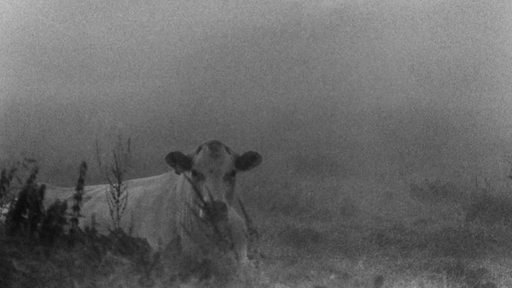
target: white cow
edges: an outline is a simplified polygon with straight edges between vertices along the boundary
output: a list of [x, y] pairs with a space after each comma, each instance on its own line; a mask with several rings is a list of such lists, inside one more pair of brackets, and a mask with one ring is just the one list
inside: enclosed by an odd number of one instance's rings
[[[175, 171], [151, 177], [129, 180], [125, 182], [128, 195], [127, 207], [121, 221], [121, 227], [132, 232], [133, 236], [145, 238], [153, 249], [163, 249], [176, 238], [184, 252], [193, 255], [205, 246], [205, 238], [208, 219], [203, 219], [209, 210], [205, 211], [208, 207], [213, 208], [215, 214], [220, 215], [218, 223], [223, 223], [231, 237], [234, 250], [240, 262], [247, 262], [247, 228], [244, 220], [233, 207], [235, 196], [235, 181], [237, 173], [247, 171], [259, 165], [262, 160], [261, 154], [251, 151], [240, 154], [234, 153], [231, 149], [219, 141], [213, 140], [200, 145], [193, 154], [184, 154], [178, 151], [169, 153], [165, 158], [166, 163]], [[81, 227], [91, 226], [92, 218], [99, 233], [106, 233], [113, 227], [106, 198], [107, 185], [85, 186], [81, 210], [82, 216]], [[63, 188], [48, 186], [46, 193], [46, 205], [57, 199], [70, 200], [74, 188]]]

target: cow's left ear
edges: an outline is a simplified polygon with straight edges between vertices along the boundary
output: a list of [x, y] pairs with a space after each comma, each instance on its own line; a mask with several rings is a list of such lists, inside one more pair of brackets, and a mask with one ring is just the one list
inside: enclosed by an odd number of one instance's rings
[[259, 153], [252, 151], [248, 151], [236, 157], [235, 162], [235, 168], [240, 171], [247, 171], [256, 167], [262, 162], [262, 157]]
[[192, 158], [178, 151], [174, 151], [176, 152], [170, 152], [165, 158], [166, 163], [173, 168], [176, 174], [181, 174], [182, 172], [189, 171], [192, 167]]

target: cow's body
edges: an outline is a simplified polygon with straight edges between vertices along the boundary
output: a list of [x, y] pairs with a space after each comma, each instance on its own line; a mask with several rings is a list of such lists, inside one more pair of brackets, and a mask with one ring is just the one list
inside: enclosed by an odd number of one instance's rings
[[[246, 171], [258, 165], [261, 161], [261, 156], [254, 152], [248, 152], [240, 156], [234, 153], [223, 144], [217, 141], [211, 141], [202, 145], [191, 155], [185, 155], [180, 152], [172, 152], [166, 157], [166, 161], [175, 171], [151, 177], [129, 180], [125, 182], [128, 196], [127, 206], [121, 221], [121, 228], [129, 232], [134, 236], [146, 239], [153, 249], [163, 249], [176, 238], [184, 251], [192, 254], [203, 248], [198, 246], [203, 244], [204, 219], [200, 219], [202, 212], [199, 204], [204, 201], [217, 204], [227, 212], [225, 219], [234, 246], [234, 250], [240, 261], [247, 261], [247, 237], [245, 222], [232, 206], [233, 201], [236, 171]], [[112, 222], [106, 196], [109, 185], [85, 186], [81, 210], [83, 217], [79, 223], [83, 227], [94, 225], [99, 233], [107, 233], [112, 227]], [[71, 201], [74, 189], [48, 186], [45, 200], [47, 205], [57, 199]], [[203, 200], [198, 202], [199, 194]]]
[[[125, 182], [128, 197], [126, 209], [121, 219], [121, 228], [126, 231], [131, 232], [132, 236], [144, 238], [154, 248], [169, 243], [176, 234], [176, 226], [177, 196], [175, 187], [178, 176], [171, 172], [155, 176], [129, 180]], [[107, 202], [107, 193], [109, 185], [101, 185], [85, 186], [81, 210], [80, 226], [83, 228], [87, 226], [91, 227], [93, 222], [98, 232], [104, 234], [113, 228], [109, 208]], [[64, 188], [48, 186], [45, 201], [47, 206], [56, 199], [68, 200], [68, 207], [72, 205], [71, 197], [75, 188]]]

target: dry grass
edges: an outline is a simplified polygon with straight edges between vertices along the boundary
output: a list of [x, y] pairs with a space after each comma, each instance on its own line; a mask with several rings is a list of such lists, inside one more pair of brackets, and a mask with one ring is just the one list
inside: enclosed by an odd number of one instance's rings
[[[253, 213], [261, 212], [256, 222], [260, 225], [263, 236], [262, 251], [266, 255], [264, 273], [273, 285], [268, 287], [475, 287], [510, 287], [512, 266], [509, 260], [512, 255], [512, 229], [504, 219], [509, 218], [509, 202], [500, 194], [489, 194], [485, 197], [477, 197], [452, 183], [443, 183], [439, 181], [427, 181], [414, 187], [412, 191], [405, 187], [401, 190], [363, 180], [359, 184], [357, 179], [346, 179], [340, 184], [328, 177], [321, 182], [313, 183], [296, 179], [276, 185], [270, 194], [258, 193], [258, 201], [262, 203], [270, 202], [266, 210], [253, 208]], [[469, 213], [476, 215], [472, 221], [465, 221]]]
[[293, 174], [271, 175], [242, 189], [247, 211], [251, 215], [260, 235], [257, 245], [259, 255], [253, 259], [251, 265], [237, 270], [231, 259], [220, 256], [216, 262], [198, 262], [179, 258], [171, 248], [156, 256], [150, 253], [144, 241], [123, 235], [95, 236], [85, 233], [82, 241], [71, 248], [61, 243], [49, 250], [23, 239], [0, 237], [0, 274], [8, 275], [0, 280], [0, 287], [227, 287], [284, 288], [288, 287], [329, 288], [334, 287], [363, 288], [406, 287], [477, 288], [512, 287], [512, 228], [506, 220], [510, 218], [511, 204], [503, 194], [491, 192], [477, 196], [453, 184], [429, 180], [415, 185], [390, 186], [366, 179], [356, 178], [337, 179], [329, 174], [305, 177], [302, 169], [300, 178]]

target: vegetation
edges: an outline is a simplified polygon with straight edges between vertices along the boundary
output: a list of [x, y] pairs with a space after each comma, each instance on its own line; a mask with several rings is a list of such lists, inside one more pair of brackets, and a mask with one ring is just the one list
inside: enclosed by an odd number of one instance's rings
[[[226, 256], [226, 250], [231, 249], [232, 243], [223, 226], [225, 215], [219, 215], [219, 210], [204, 203], [200, 204], [206, 213], [206, 217], [200, 217], [201, 221], [207, 221], [205, 227], [212, 227], [211, 240], [216, 242], [218, 247], [225, 247], [215, 252], [216, 261], [199, 261], [180, 255], [174, 244], [165, 250], [154, 254], [145, 239], [134, 238], [118, 227], [106, 235], [99, 235], [93, 227], [83, 230], [79, 226], [81, 205], [83, 197], [87, 163], [81, 162], [75, 193], [70, 196], [71, 209], [68, 209], [68, 201], [57, 200], [47, 207], [43, 206], [46, 186], [37, 183], [38, 166], [34, 166], [25, 182], [10, 205], [6, 221], [0, 224], [0, 255], [3, 259], [0, 265], [0, 272], [9, 276], [0, 280], [0, 287], [60, 287], [64, 286], [93, 287], [104, 287], [114, 285], [118, 287], [165, 287], [193, 281], [200, 281], [201, 285], [226, 285], [236, 280], [236, 267], [230, 257]], [[2, 197], [6, 197], [10, 181], [16, 176], [3, 170], [2, 187]], [[114, 222], [120, 218], [111, 218]]]
[[[71, 225], [70, 230], [70, 234], [75, 234], [78, 230], [79, 218], [81, 217], [80, 212], [81, 205], [83, 197], [84, 192], [84, 188], [85, 178], [87, 170], [87, 164], [84, 160], [80, 166], [79, 172], [79, 176], [76, 187], [75, 191], [76, 191], [73, 197], [74, 202], [72, 208], [71, 213], [70, 223]], [[67, 208], [65, 205], [61, 208]]]
[[98, 166], [104, 171], [104, 175], [109, 185], [109, 188], [106, 192], [106, 199], [108, 204], [114, 232], [122, 230], [120, 224], [128, 202], [128, 196], [126, 184], [124, 181], [127, 173], [130, 168], [131, 156], [131, 140], [129, 137], [124, 145], [120, 135], [116, 144], [116, 145], [112, 151], [112, 157], [110, 160], [110, 164], [104, 165], [101, 157], [100, 146], [98, 142], [96, 142], [96, 150]]
[[37, 237], [37, 233], [40, 232], [39, 225], [42, 222], [44, 214], [43, 201], [46, 186], [36, 184], [36, 178], [39, 169], [36, 165], [31, 171], [30, 174], [14, 202], [11, 202], [11, 206], [7, 215], [6, 222], [6, 227], [8, 235], [13, 235], [19, 233], [25, 234], [29, 237]]
[[[0, 263], [0, 287], [242, 287], [317, 287], [370, 287], [374, 288], [397, 287], [486, 288], [512, 286], [512, 243], [512, 229], [510, 225], [512, 201], [503, 191], [498, 191], [487, 181], [484, 188], [477, 185], [467, 188], [453, 183], [436, 180], [427, 180], [409, 185], [402, 190], [384, 189], [379, 186], [345, 179], [342, 185], [328, 175], [320, 184], [303, 181], [274, 181], [269, 176], [263, 186], [255, 186], [254, 190], [242, 189], [246, 202], [240, 202], [240, 213], [250, 225], [252, 265], [238, 271], [225, 253], [215, 254], [216, 260], [195, 261], [181, 256], [172, 244], [166, 250], [153, 254], [145, 240], [131, 237], [120, 229], [114, 230], [108, 235], [98, 235], [94, 228], [83, 231], [79, 228], [80, 212], [87, 166], [81, 163], [75, 192], [70, 196], [71, 202], [57, 201], [45, 208], [41, 205], [46, 187], [37, 183], [38, 167], [32, 164], [24, 181], [17, 181], [17, 170], [9, 168], [2, 171], [1, 199], [8, 199], [7, 192], [17, 191], [17, 196], [11, 203], [6, 223], [0, 224]], [[229, 248], [230, 240], [223, 231], [221, 211], [198, 202], [205, 211], [201, 221], [213, 221], [211, 239]], [[22, 183], [15, 190], [13, 182]]]

